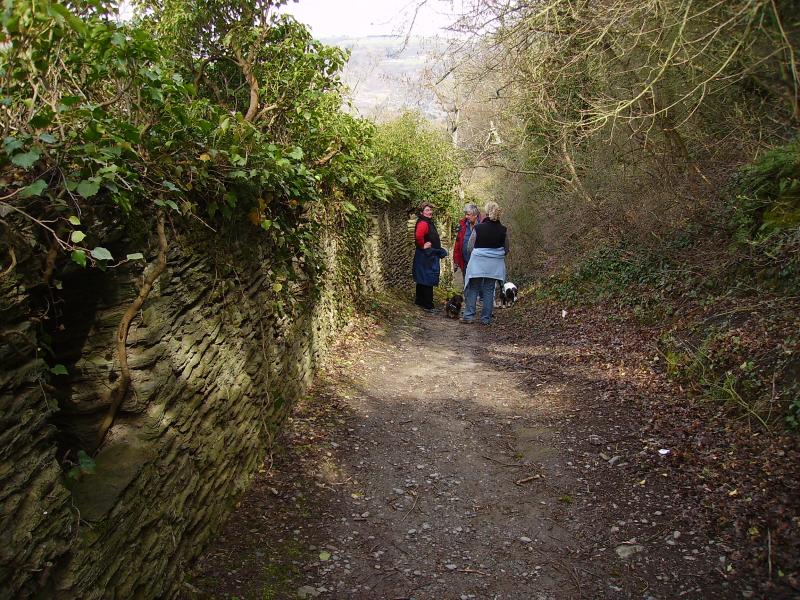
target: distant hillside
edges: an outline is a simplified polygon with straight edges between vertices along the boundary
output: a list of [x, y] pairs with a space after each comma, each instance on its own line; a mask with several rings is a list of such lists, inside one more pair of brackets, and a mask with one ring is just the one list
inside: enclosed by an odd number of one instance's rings
[[443, 42], [434, 38], [412, 37], [404, 46], [404, 38], [395, 36], [371, 36], [354, 38], [343, 37], [323, 38], [322, 42], [351, 50], [351, 57], [344, 73], [344, 79], [352, 91], [353, 104], [360, 114], [380, 121], [406, 109], [416, 109], [429, 119], [436, 121], [443, 118], [444, 113], [438, 105], [434, 96], [423, 83], [423, 76], [427, 62], [441, 49]]

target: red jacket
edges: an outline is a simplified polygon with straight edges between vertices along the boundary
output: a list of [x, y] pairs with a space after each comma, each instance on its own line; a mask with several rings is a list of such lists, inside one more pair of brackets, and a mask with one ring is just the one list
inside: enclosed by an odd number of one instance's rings
[[415, 230], [415, 240], [417, 248], [423, 249], [425, 242], [425, 238], [429, 233], [429, 227], [427, 222], [419, 220], [417, 224]]
[[[465, 264], [462, 249], [466, 226], [467, 217], [465, 217], [460, 220], [453, 254], [453, 259], [456, 265], [464, 272], [465, 270]], [[478, 218], [475, 225], [481, 223], [481, 217], [478, 213]], [[474, 235], [474, 228], [473, 233]]]

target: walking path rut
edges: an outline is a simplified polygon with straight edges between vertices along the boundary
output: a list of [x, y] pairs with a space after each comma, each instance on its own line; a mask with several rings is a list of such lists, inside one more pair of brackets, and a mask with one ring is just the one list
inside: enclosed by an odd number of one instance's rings
[[[562, 369], [552, 355], [558, 349], [515, 345], [513, 328], [499, 341], [492, 326], [467, 325], [394, 307], [391, 326], [365, 322], [350, 333], [288, 424], [284, 453], [265, 466], [214, 544], [195, 567], [186, 597], [245, 598], [537, 599], [588, 598], [634, 598], [709, 597], [692, 588], [692, 574], [709, 573], [718, 557], [705, 540], [694, 540], [696, 550], [675, 547], [681, 533], [667, 501], [649, 503], [646, 515], [638, 513], [630, 494], [617, 487], [625, 478], [626, 460], [607, 439], [625, 434], [611, 418], [599, 435], [580, 423], [588, 389], [600, 396], [599, 382]], [[536, 370], [528, 367], [539, 352]]]

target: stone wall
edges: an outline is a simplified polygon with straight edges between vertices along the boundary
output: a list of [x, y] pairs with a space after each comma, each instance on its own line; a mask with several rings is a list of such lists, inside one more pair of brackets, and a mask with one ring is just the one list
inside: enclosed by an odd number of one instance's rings
[[[120, 372], [112, 351], [116, 328], [125, 309], [136, 293], [137, 270], [86, 271], [69, 268], [59, 275], [64, 285], [55, 297], [33, 286], [41, 271], [25, 257], [0, 284], [0, 533], [0, 598], [147, 598], [176, 596], [185, 564], [196, 556], [228, 513], [258, 467], [292, 404], [311, 381], [319, 357], [348, 318], [353, 296], [338, 283], [335, 243], [327, 243], [329, 271], [318, 295], [307, 282], [296, 284], [291, 295], [300, 301], [287, 306], [285, 315], [275, 308], [269, 257], [251, 249], [212, 258], [201, 238], [192, 243], [172, 240], [167, 267], [130, 330], [127, 348], [132, 375], [131, 391], [95, 460], [97, 469], [67, 489], [62, 465], [76, 459], [76, 449], [89, 447], [106, 408], [102, 400]], [[397, 279], [392, 229], [388, 238], [374, 238], [358, 253], [364, 264], [363, 290], [377, 289]], [[56, 313], [60, 314], [49, 341], [37, 334]], [[64, 363], [69, 375], [47, 375], [47, 363]], [[44, 343], [52, 346], [54, 358], [48, 356]], [[393, 222], [380, 214], [375, 221]]]
[[[416, 222], [416, 218], [413, 214], [414, 209], [402, 206], [393, 206], [373, 217], [374, 230], [378, 241], [377, 252], [380, 268], [387, 285], [397, 290], [402, 290], [413, 297], [414, 283], [411, 275], [414, 250], [414, 245], [409, 236], [409, 218]], [[452, 284], [452, 252], [453, 240], [451, 228], [446, 222], [437, 221], [437, 230], [439, 231], [442, 245], [448, 252], [448, 257], [441, 261], [441, 275], [440, 288], [445, 289]]]
[[376, 233], [375, 237], [378, 241], [378, 254], [380, 262], [380, 268], [387, 285], [395, 289], [401, 290], [413, 289], [413, 282], [411, 276], [413, 253], [413, 244], [409, 241], [407, 225], [409, 217], [408, 209], [401, 206], [393, 206], [373, 216], [373, 229]]

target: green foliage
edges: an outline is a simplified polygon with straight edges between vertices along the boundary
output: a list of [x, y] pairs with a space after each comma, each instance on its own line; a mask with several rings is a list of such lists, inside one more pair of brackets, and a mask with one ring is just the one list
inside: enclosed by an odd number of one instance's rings
[[[364, 211], [373, 203], [408, 197], [409, 189], [443, 203], [452, 195], [458, 167], [447, 159], [430, 170], [419, 160], [413, 169], [400, 164], [413, 138], [427, 157], [450, 159], [452, 152], [418, 120], [404, 128], [410, 139], [380, 137], [374, 125], [344, 112], [339, 72], [347, 57], [345, 50], [324, 46], [290, 16], [270, 13], [278, 3], [253, 0], [176, 0], [141, 2], [142, 20], [122, 24], [111, 19], [113, 4], [96, 0], [90, 3], [6, 2], [0, 21], [6, 42], [0, 52], [1, 110], [0, 182], [14, 200], [16, 218], [56, 225], [35, 230], [29, 243], [35, 248], [57, 247], [81, 267], [107, 264], [114, 260], [107, 248], [83, 245], [89, 240], [102, 243], [107, 221], [153, 223], [155, 211], [170, 211], [174, 223], [188, 223], [190, 216], [221, 228], [257, 227], [276, 260], [287, 265], [282, 271], [292, 278], [291, 260], [319, 275], [321, 269], [318, 227], [332, 224], [358, 248], [354, 235], [365, 233]], [[83, 222], [75, 213], [93, 215]]]
[[759, 242], [776, 233], [797, 228], [800, 224], [800, 138], [787, 145], [774, 148], [770, 150], [752, 164], [742, 169], [739, 178], [740, 194], [737, 198], [734, 222], [737, 227], [737, 236], [740, 241], [752, 241]]
[[699, 346], [695, 348], [687, 341], [670, 334], [663, 336], [661, 342], [667, 362], [667, 370], [669, 375], [707, 394], [710, 398], [721, 401], [730, 401], [744, 406], [751, 412], [757, 414], [753, 407], [746, 405], [742, 399], [742, 395], [752, 398], [755, 392], [763, 387], [757, 378], [752, 361], [744, 360], [746, 354], [742, 344], [742, 338], [726, 328], [713, 327], [695, 332], [702, 337]]
[[96, 463], [85, 451], [81, 450], [77, 452], [78, 463], [68, 470], [66, 477], [68, 485], [71, 485], [79, 481], [87, 475], [92, 475], [96, 473]]
[[50, 372], [54, 375], [65, 375], [69, 374], [67, 369], [64, 365], [59, 363], [50, 368]]
[[660, 344], [666, 360], [667, 374], [709, 399], [728, 404], [768, 428], [775, 415], [785, 414], [786, 423], [792, 428], [797, 428], [800, 404], [800, 385], [795, 377], [798, 364], [797, 340], [790, 337], [782, 341], [778, 349], [759, 347], [765, 335], [755, 336], [735, 320], [724, 319], [715, 327], [699, 322], [687, 333], [679, 336], [674, 332], [663, 335]]
[[376, 137], [376, 169], [399, 183], [397, 195], [403, 196], [414, 209], [424, 202], [428, 202], [440, 210], [452, 212], [459, 202], [456, 192], [459, 180], [461, 162], [458, 153], [443, 131], [436, 130], [415, 113], [406, 113], [396, 119], [379, 126]]
[[161, 60], [158, 45], [141, 30], [113, 23], [105, 17], [109, 8], [101, 3], [83, 6], [83, 15], [53, 3], [20, 2], [7, 4], [1, 20], [9, 43], [0, 56], [0, 72], [4, 77], [4, 101], [13, 109], [3, 114], [4, 141], [0, 157], [0, 176], [11, 191], [22, 190], [18, 198], [37, 196], [37, 201], [23, 206], [30, 214], [59, 224], [50, 235], [66, 236], [60, 246], [93, 259], [109, 260], [105, 252], [89, 252], [80, 245], [88, 232], [71, 231], [75, 210], [91, 211], [93, 206], [115, 205], [123, 213], [146, 211], [170, 192], [165, 183], [182, 179], [194, 147], [179, 149], [177, 143], [189, 133], [184, 104], [189, 100], [191, 88], [168, 62]]
[[555, 298], [571, 304], [595, 303], [612, 299], [622, 306], [633, 306], [641, 311], [645, 310], [647, 300], [652, 302], [654, 298], [643, 298], [645, 290], [650, 297], [653, 290], [658, 290], [657, 296], [660, 301], [672, 291], [677, 274], [670, 262], [658, 253], [630, 250], [619, 245], [612, 247], [604, 247], [590, 254], [576, 265], [557, 276], [551, 277], [549, 281], [538, 289], [539, 296]]
[[774, 287], [790, 291], [800, 286], [800, 139], [789, 144], [771, 149], [756, 161], [741, 170], [738, 177], [738, 193], [731, 205], [732, 214], [731, 221], [736, 242], [749, 250], [748, 268], [756, 271], [759, 281], [770, 284]]
[[789, 413], [786, 418], [788, 424], [792, 429], [796, 430], [800, 429], [800, 386], [795, 386], [795, 395], [790, 402], [789, 407]]

